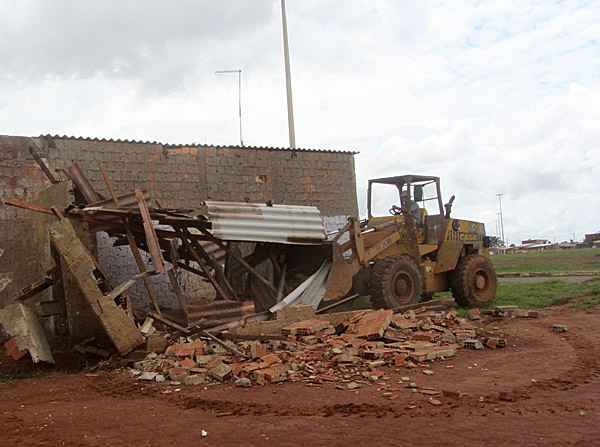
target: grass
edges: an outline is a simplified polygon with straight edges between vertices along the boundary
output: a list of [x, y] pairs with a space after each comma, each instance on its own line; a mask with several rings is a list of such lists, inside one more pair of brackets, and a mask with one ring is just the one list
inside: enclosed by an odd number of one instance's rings
[[[586, 309], [600, 304], [600, 277], [589, 281], [580, 283], [570, 282], [558, 279], [554, 279], [541, 282], [530, 283], [520, 282], [499, 282], [497, 290], [497, 297], [488, 307], [505, 306], [509, 305], [524, 309], [534, 309], [572, 302], [574, 307], [580, 309]], [[442, 292], [435, 295], [435, 299], [452, 298], [451, 292]], [[458, 312], [462, 316], [466, 315], [468, 308], [458, 308]]]
[[547, 250], [543, 252], [497, 255], [490, 257], [498, 272], [557, 272], [580, 271], [600, 271], [600, 248], [587, 248], [585, 249], [555, 250]]
[[42, 377], [48, 375], [48, 371], [37, 369], [26, 369], [22, 370], [18, 370], [7, 372], [0, 372], [0, 383], [7, 382], [12, 382], [16, 380], [23, 379], [38, 377]]
[[585, 301], [589, 304], [583, 307], [589, 307], [600, 302], [600, 278], [595, 280], [581, 283], [577, 283], [560, 280], [551, 280], [533, 283], [507, 282], [498, 284], [497, 297], [493, 304], [494, 306], [513, 305], [523, 308], [540, 308], [563, 303], [577, 298], [586, 297], [578, 303]]

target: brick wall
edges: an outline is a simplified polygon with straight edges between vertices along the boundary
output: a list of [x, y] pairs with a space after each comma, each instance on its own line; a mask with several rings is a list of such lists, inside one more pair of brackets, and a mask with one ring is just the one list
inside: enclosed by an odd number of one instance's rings
[[[99, 193], [109, 196], [100, 175], [99, 164], [106, 169], [118, 194], [130, 193], [136, 188], [145, 189], [164, 206], [171, 207], [195, 206], [202, 200], [263, 201], [270, 200], [282, 204], [316, 205], [329, 223], [343, 222], [345, 216], [358, 215], [353, 154], [343, 152], [311, 151], [258, 148], [196, 146], [166, 146], [156, 143], [121, 142], [71, 138], [42, 138], [33, 139], [41, 148], [40, 152], [53, 170], [64, 169], [76, 160]], [[8, 302], [19, 289], [29, 284], [31, 275], [22, 264], [15, 270], [15, 262], [31, 252], [31, 247], [23, 242], [22, 234], [31, 219], [31, 212], [0, 206], [0, 305]], [[18, 197], [32, 200], [36, 192], [46, 188], [50, 185], [28, 153], [29, 138], [0, 136], [0, 197]], [[117, 258], [129, 263], [128, 257], [111, 253], [104, 241], [100, 246], [100, 261], [107, 267], [114, 265]], [[116, 284], [123, 275], [122, 265], [107, 269]]]

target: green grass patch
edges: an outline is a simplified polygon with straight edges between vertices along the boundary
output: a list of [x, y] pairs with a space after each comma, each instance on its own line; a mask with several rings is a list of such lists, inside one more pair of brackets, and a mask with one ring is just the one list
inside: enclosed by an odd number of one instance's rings
[[580, 271], [600, 271], [600, 248], [589, 248], [585, 249], [555, 250], [548, 250], [541, 252], [523, 253], [490, 256], [495, 267], [498, 272], [557, 272]]
[[[505, 306], [509, 305], [525, 309], [541, 308], [573, 301], [575, 307], [581, 309], [589, 308], [600, 304], [600, 278], [590, 281], [579, 283], [570, 282], [558, 279], [532, 283], [520, 282], [514, 282], [498, 283], [497, 298], [487, 307]], [[462, 316], [466, 316], [467, 308], [459, 308], [458, 313]], [[451, 297], [450, 292], [444, 292], [444, 297]]]
[[600, 280], [593, 281], [585, 283], [577, 283], [560, 280], [549, 280], [547, 281], [533, 283], [509, 282], [498, 284], [497, 297], [493, 304], [494, 306], [513, 305], [523, 308], [540, 308], [562, 303], [574, 298], [588, 295], [594, 290], [594, 286], [600, 289]]
[[0, 372], [0, 383], [7, 382], [11, 382], [22, 379], [26, 379], [30, 378], [47, 376], [49, 373], [48, 371], [39, 369], [26, 369], [22, 370], [18, 370], [7, 372]]

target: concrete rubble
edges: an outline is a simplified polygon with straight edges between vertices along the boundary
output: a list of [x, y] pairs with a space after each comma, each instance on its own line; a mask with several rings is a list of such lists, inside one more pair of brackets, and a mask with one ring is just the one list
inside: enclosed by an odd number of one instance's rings
[[[454, 357], [463, 349], [495, 349], [507, 346], [506, 338], [500, 333], [493, 334], [485, 331], [471, 320], [459, 317], [454, 310], [440, 311], [412, 311], [396, 314], [389, 310], [371, 310], [341, 313], [346, 318], [331, 318], [337, 314], [311, 315], [304, 306], [289, 308], [283, 316], [287, 319], [263, 322], [266, 334], [256, 335], [254, 339], [238, 340], [252, 336], [241, 336], [233, 331], [224, 331], [217, 335], [232, 348], [228, 350], [210, 338], [199, 335], [172, 337], [157, 330], [147, 338], [161, 337], [171, 342], [163, 354], [148, 350], [144, 359], [132, 363], [125, 369], [137, 380], [190, 385], [232, 383], [239, 387], [294, 382], [313, 384], [335, 382], [340, 389], [353, 390], [385, 378], [389, 368], [421, 368], [424, 375], [434, 374], [428, 365]], [[439, 390], [419, 389], [422, 394], [431, 396], [431, 403], [435, 406]], [[295, 309], [298, 316], [310, 318], [292, 322]], [[406, 388], [417, 388], [415, 384], [407, 383]]]

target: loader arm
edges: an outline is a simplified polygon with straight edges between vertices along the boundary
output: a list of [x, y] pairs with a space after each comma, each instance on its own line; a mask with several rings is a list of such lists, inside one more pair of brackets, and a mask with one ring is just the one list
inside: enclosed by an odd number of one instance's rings
[[[332, 267], [326, 283], [326, 291], [324, 299], [331, 300], [342, 298], [349, 292], [352, 287], [352, 281], [353, 277], [359, 270], [402, 239], [402, 233], [398, 231], [393, 231], [388, 235], [374, 244], [367, 247], [365, 245], [365, 232], [361, 232], [359, 223], [355, 218], [350, 218], [348, 223], [340, 232], [334, 240], [332, 246]], [[344, 232], [349, 232], [349, 241], [341, 244], [337, 243]], [[351, 255], [346, 257], [343, 254], [351, 250]], [[385, 225], [380, 227], [382, 228], [390, 225]]]

